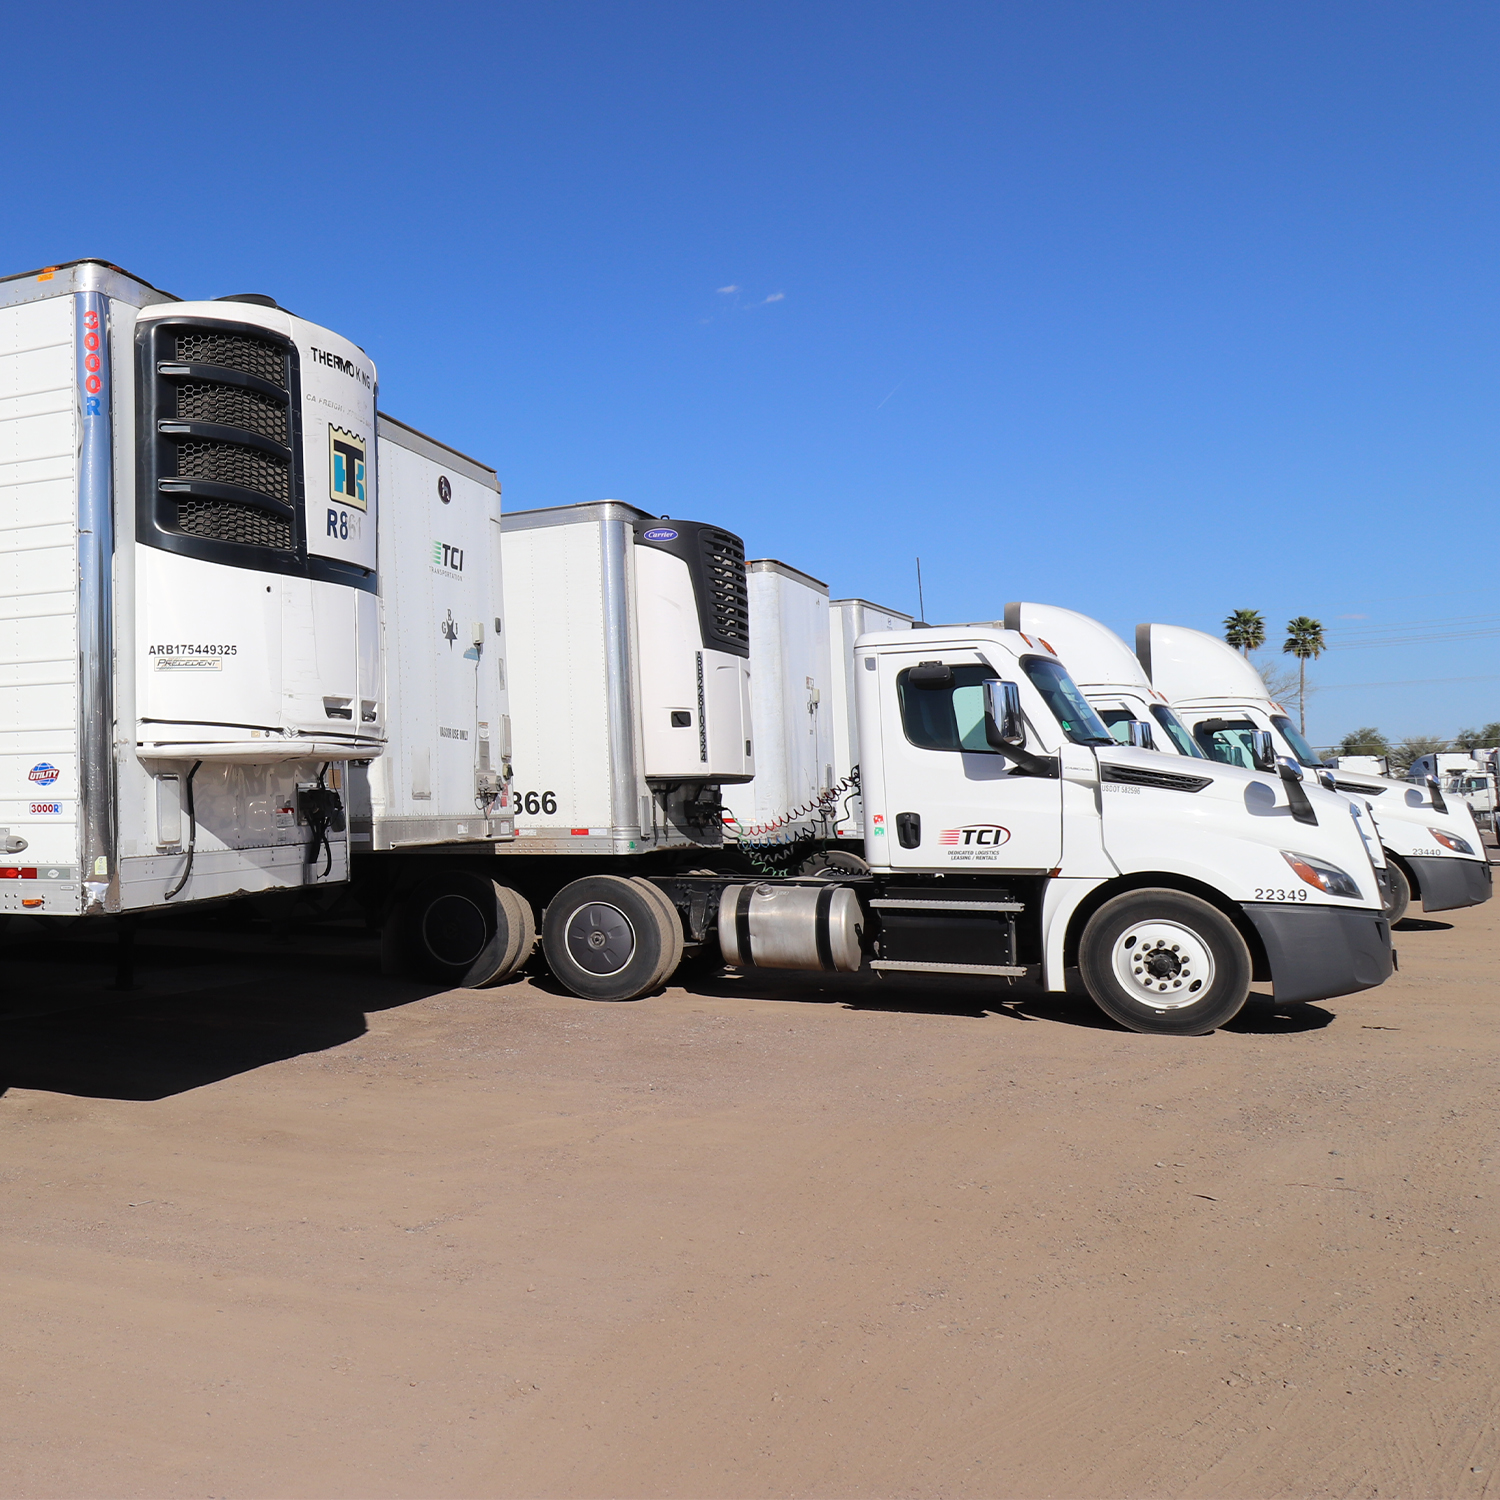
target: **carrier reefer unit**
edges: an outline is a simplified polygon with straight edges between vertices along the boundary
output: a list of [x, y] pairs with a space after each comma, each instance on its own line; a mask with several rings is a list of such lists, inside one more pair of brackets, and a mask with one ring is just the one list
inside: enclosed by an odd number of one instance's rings
[[629, 855], [723, 844], [721, 786], [749, 781], [756, 768], [751, 724], [749, 618], [743, 544], [733, 533], [706, 523], [660, 519], [615, 500], [507, 515], [501, 527], [517, 832], [514, 855]]
[[504, 614], [500, 562], [501, 487], [493, 470], [381, 412], [376, 423], [382, 498], [379, 550], [385, 669], [384, 696], [391, 733], [386, 755], [351, 778], [351, 838], [355, 851], [380, 853], [436, 845], [482, 845], [514, 836], [514, 820], [509, 796], [510, 722], [507, 706]]
[[856, 843], [865, 837], [861, 797], [858, 788], [858, 769], [860, 765], [859, 733], [855, 693], [855, 643], [862, 634], [912, 629], [915, 620], [913, 616], [857, 598], [844, 598], [829, 602], [830, 671], [832, 683], [830, 716], [833, 734], [833, 783], [851, 788], [837, 798], [834, 834], [839, 841]]
[[1386, 909], [1391, 921], [1399, 920], [1415, 893], [1429, 912], [1480, 904], [1491, 896], [1491, 872], [1475, 819], [1467, 806], [1449, 808], [1435, 779], [1418, 786], [1391, 778], [1325, 767], [1280, 704], [1271, 700], [1255, 668], [1228, 644], [1207, 633], [1183, 627], [1152, 623], [1137, 626], [1137, 653], [1154, 686], [1166, 694], [1206, 755], [1212, 760], [1244, 766], [1253, 764], [1255, 733], [1270, 733], [1279, 753], [1312, 780], [1327, 776], [1339, 791], [1368, 803], [1387, 859], [1390, 891]]
[[732, 835], [744, 848], [783, 851], [817, 837], [832, 839], [835, 812], [831, 675], [828, 589], [826, 584], [778, 560], [760, 559], [747, 563], [749, 623], [752, 652], [751, 701], [756, 750], [756, 775], [749, 783], [731, 784], [723, 799]]
[[373, 460], [375, 367], [354, 344], [255, 295], [182, 302], [103, 261], [86, 260], [0, 281], [0, 911], [43, 915], [134, 911], [205, 898], [303, 887], [343, 879], [347, 865], [340, 783], [343, 762], [376, 757], [382, 749]]

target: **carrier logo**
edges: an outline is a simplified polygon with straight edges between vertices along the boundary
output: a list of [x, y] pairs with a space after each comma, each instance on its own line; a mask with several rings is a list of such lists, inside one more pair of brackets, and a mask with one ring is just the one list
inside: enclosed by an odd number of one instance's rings
[[959, 828], [941, 830], [939, 837], [939, 845], [970, 847], [999, 847], [1008, 842], [1011, 836], [1010, 830], [998, 825], [969, 825]]
[[58, 768], [45, 761], [32, 767], [28, 773], [28, 780], [44, 787], [49, 787], [59, 779], [60, 772]]
[[664, 528], [647, 530], [642, 534], [644, 540], [655, 542], [665, 542], [678, 539], [679, 534], [676, 530]]
[[464, 549], [436, 541], [432, 542], [432, 564], [456, 572], [462, 572], [463, 568]]
[[357, 434], [331, 425], [329, 429], [330, 451], [330, 498], [342, 504], [354, 506], [362, 510], [367, 509], [366, 484], [366, 449], [364, 439]]

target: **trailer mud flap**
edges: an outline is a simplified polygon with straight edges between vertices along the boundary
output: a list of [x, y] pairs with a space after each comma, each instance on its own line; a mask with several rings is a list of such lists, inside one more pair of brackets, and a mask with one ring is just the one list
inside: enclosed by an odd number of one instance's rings
[[1325, 999], [1374, 987], [1388, 979], [1395, 968], [1388, 921], [1380, 914], [1366, 910], [1311, 906], [1285, 906], [1248, 903], [1243, 907], [1263, 941], [1271, 970], [1276, 1001], [1286, 1003]]

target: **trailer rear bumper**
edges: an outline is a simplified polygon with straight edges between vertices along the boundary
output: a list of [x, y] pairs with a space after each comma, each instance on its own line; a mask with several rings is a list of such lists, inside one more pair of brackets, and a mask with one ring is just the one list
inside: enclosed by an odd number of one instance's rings
[[1284, 1003], [1324, 999], [1378, 986], [1389, 978], [1395, 967], [1388, 921], [1377, 912], [1348, 908], [1254, 904], [1243, 906], [1264, 943], [1272, 975], [1275, 998]]
[[1406, 857], [1415, 877], [1424, 912], [1432, 912], [1460, 908], [1480, 904], [1490, 899], [1492, 894], [1492, 876], [1488, 862], [1459, 858], [1437, 857]]

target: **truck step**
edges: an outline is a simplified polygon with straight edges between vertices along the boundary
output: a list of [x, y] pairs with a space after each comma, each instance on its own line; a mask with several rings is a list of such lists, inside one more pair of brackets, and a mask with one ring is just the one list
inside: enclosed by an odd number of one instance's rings
[[1024, 903], [1005, 901], [975, 901], [917, 898], [874, 898], [869, 903], [873, 908], [882, 909], [964, 912], [1020, 912], [1025, 910]]
[[963, 964], [918, 961], [872, 960], [869, 967], [876, 971], [926, 972], [930, 973], [984, 975], [1000, 977], [1026, 977], [1028, 969], [1022, 966]]

